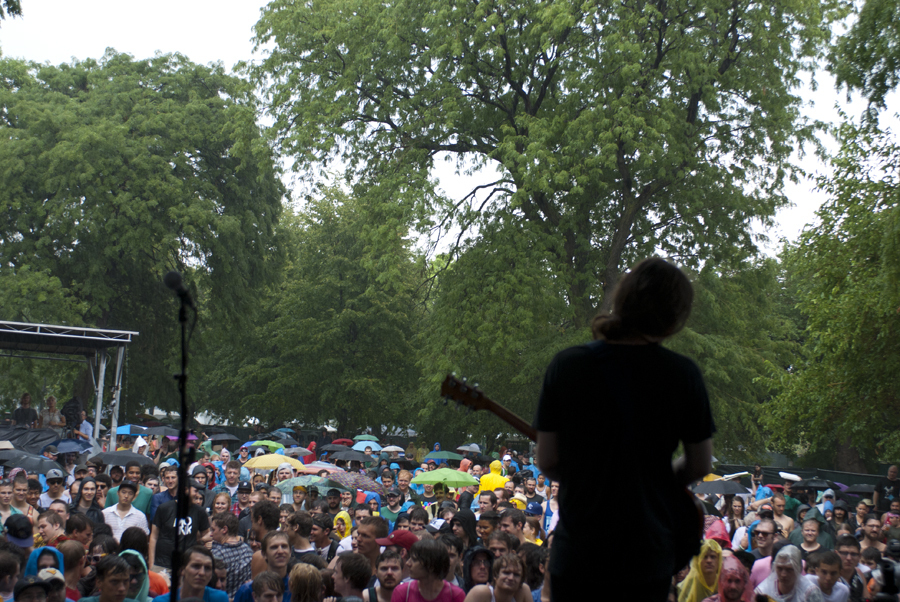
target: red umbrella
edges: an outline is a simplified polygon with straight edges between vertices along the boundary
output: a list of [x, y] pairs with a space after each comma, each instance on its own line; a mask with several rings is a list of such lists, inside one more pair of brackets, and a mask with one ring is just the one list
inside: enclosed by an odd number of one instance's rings
[[351, 439], [341, 438], [342, 439], [337, 439], [331, 442], [334, 444], [349, 446], [351, 446], [355, 443]]

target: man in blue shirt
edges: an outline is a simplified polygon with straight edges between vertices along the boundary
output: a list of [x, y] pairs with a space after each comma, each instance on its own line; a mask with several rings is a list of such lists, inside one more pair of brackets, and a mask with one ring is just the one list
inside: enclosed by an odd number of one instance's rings
[[[215, 561], [213, 555], [205, 546], [195, 545], [188, 549], [183, 560], [184, 569], [182, 574], [181, 583], [177, 596], [179, 600], [190, 598], [200, 598], [207, 602], [228, 602], [228, 596], [226, 592], [208, 587], [213, 574]], [[167, 593], [153, 599], [153, 602], [170, 602], [171, 594]]]
[[162, 483], [165, 489], [153, 495], [151, 499], [149, 510], [147, 514], [148, 522], [152, 524], [153, 519], [159, 506], [169, 501], [176, 500], [178, 480], [178, 473], [176, 467], [169, 465], [161, 466], [160, 473]]

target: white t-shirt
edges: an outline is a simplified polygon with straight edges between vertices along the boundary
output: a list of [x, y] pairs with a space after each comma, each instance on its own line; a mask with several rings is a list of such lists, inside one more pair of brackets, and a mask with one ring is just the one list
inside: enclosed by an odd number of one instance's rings
[[[850, 590], [848, 586], [839, 581], [833, 586], [831, 594], [826, 595], [823, 591], [822, 594], [823, 600], [826, 602], [848, 602]], [[807, 575], [803, 577], [818, 587], [818, 578], [814, 575]]]
[[58, 498], [51, 498], [47, 492], [42, 493], [39, 499], [39, 506], [42, 508], [49, 508], [50, 504], [57, 499], [59, 499], [67, 503], [67, 504], [71, 504], [71, 499], [68, 492], [65, 490], [63, 490], [62, 495]]

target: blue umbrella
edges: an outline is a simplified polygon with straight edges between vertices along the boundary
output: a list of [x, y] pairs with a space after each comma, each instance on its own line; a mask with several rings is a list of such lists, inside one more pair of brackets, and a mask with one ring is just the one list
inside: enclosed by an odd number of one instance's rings
[[130, 435], [142, 433], [147, 428], [137, 425], [132, 425], [128, 425], [118, 426], [116, 430], [116, 435]]
[[64, 439], [51, 444], [56, 446], [59, 453], [81, 453], [92, 449], [91, 443], [85, 440], [68, 439]]
[[382, 448], [377, 442], [364, 440], [356, 443], [352, 446], [352, 449], [358, 451], [364, 451], [367, 447], [371, 448], [373, 452], [380, 452]]

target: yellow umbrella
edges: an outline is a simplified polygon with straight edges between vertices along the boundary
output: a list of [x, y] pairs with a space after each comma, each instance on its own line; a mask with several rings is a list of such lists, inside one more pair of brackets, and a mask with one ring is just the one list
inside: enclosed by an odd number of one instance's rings
[[297, 460], [288, 456], [277, 454], [267, 454], [254, 457], [247, 461], [243, 466], [256, 469], [277, 469], [280, 464], [289, 463], [294, 468], [300, 470], [306, 469], [304, 464]]

